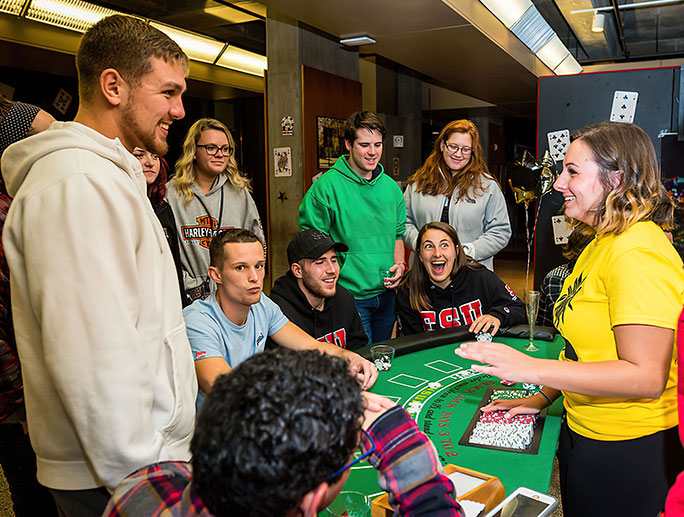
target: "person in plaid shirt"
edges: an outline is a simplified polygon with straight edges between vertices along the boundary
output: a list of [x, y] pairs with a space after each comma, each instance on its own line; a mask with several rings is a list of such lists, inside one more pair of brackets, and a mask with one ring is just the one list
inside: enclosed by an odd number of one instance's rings
[[543, 326], [554, 326], [553, 319], [553, 310], [555, 303], [560, 296], [565, 279], [570, 275], [579, 256], [586, 246], [594, 237], [593, 231], [587, 227], [575, 229], [570, 235], [567, 243], [563, 245], [563, 256], [570, 262], [559, 265], [547, 273], [540, 286], [540, 297], [538, 318], [537, 323]]
[[383, 397], [361, 391], [358, 382], [349, 374], [346, 361], [314, 351], [294, 351], [280, 347], [252, 357], [227, 374], [217, 379], [200, 412], [191, 447], [192, 462], [162, 462], [143, 468], [126, 478], [114, 492], [104, 515], [117, 517], [147, 515], [192, 516], [315, 516], [338, 495], [349, 475], [353, 452], [360, 447], [362, 454], [378, 471], [380, 486], [389, 492], [389, 500], [398, 515], [425, 516], [463, 516], [453, 484], [444, 473], [432, 444], [404, 409]]

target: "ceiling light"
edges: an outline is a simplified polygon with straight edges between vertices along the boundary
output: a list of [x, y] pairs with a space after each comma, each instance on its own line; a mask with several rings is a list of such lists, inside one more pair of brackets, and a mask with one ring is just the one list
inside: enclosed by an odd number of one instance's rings
[[555, 32], [541, 15], [536, 8], [526, 10], [520, 18], [510, 27], [510, 31], [514, 33], [532, 52], [537, 53], [555, 34]]
[[568, 50], [558, 37], [556, 34], [537, 52], [537, 57], [548, 67], [553, 71], [570, 54]]
[[367, 45], [376, 43], [376, 40], [368, 36], [360, 36], [356, 37], [353, 37], [341, 39], [340, 43], [347, 46], [356, 46]]
[[170, 26], [151, 21], [150, 24], [164, 33], [177, 43], [190, 58], [198, 61], [213, 64], [226, 44], [225, 43]]
[[598, 12], [594, 12], [592, 23], [591, 31], [595, 33], [600, 33], [604, 31], [605, 15]]
[[264, 77], [264, 70], [267, 69], [267, 57], [230, 45], [218, 59], [215, 64], [224, 67], [250, 74]]
[[581, 66], [571, 54], [568, 54], [564, 60], [553, 70], [556, 75], [562, 75], [579, 74], [583, 70]]
[[19, 15], [26, 0], [0, 0], [0, 12], [15, 15]]
[[105, 17], [116, 14], [123, 14], [116, 11], [77, 0], [33, 0], [26, 14], [26, 18], [29, 19], [80, 32], [84, 32], [93, 25]]
[[515, 22], [519, 20], [522, 16], [532, 5], [531, 0], [479, 0], [509, 29]]

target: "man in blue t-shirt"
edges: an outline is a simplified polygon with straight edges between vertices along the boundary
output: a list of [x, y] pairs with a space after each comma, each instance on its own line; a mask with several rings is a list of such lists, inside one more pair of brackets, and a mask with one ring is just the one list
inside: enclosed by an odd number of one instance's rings
[[262, 293], [265, 262], [263, 247], [257, 236], [247, 229], [230, 229], [220, 233], [212, 239], [210, 246], [210, 259], [209, 276], [217, 285], [216, 295], [204, 300], [198, 300], [184, 310], [185, 321], [194, 359], [200, 389], [207, 393], [219, 375], [226, 373], [251, 356], [263, 351], [266, 338], [270, 337], [278, 345], [294, 349], [316, 349], [323, 353], [340, 356], [348, 361], [350, 372], [357, 378], [363, 389], [368, 389], [377, 380], [377, 370], [372, 363], [355, 353], [330, 344], [317, 341], [288, 320], [277, 305]]

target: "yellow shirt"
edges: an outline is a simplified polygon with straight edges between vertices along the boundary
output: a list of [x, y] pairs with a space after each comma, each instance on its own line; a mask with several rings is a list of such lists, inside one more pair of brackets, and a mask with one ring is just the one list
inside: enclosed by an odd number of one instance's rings
[[[574, 349], [580, 362], [595, 362], [619, 359], [613, 329], [615, 325], [636, 324], [675, 329], [684, 301], [684, 271], [682, 261], [662, 230], [654, 222], [641, 222], [635, 224], [620, 235], [604, 235], [592, 240], [579, 257], [572, 273], [564, 282], [562, 293], [554, 307], [554, 323], [569, 345]], [[568, 424], [573, 431], [588, 438], [607, 441], [632, 439], [648, 435], [678, 425], [676, 391], [677, 384], [676, 349], [673, 340], [673, 355], [665, 391], [659, 399], [635, 399], [596, 397], [563, 392]], [[570, 360], [571, 353], [568, 346], [560, 355], [560, 360]]]

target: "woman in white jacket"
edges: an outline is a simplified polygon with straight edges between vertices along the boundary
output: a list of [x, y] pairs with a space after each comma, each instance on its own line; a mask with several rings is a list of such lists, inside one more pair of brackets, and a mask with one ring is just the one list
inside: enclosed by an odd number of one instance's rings
[[429, 222], [438, 221], [446, 222], [456, 229], [461, 239], [465, 253], [493, 271], [493, 256], [506, 246], [511, 235], [511, 229], [505, 199], [498, 183], [488, 170], [483, 154], [477, 127], [469, 120], [457, 120], [449, 123], [441, 131], [435, 142], [433, 151], [419, 170], [409, 178], [404, 196], [407, 210], [406, 232], [403, 237], [405, 244], [414, 252], [419, 229]]

